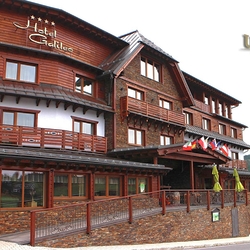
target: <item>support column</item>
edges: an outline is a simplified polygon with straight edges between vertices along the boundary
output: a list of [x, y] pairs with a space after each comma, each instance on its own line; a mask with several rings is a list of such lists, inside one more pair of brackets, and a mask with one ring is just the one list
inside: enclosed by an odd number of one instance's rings
[[193, 191], [195, 187], [194, 186], [194, 170], [193, 161], [190, 161], [190, 178], [191, 188]]

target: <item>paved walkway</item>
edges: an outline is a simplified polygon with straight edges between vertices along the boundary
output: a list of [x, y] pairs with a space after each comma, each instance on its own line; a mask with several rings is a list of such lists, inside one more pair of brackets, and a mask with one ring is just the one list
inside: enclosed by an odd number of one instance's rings
[[[156, 244], [134, 245], [130, 245], [108, 246], [88, 247], [66, 248], [53, 248], [53, 250], [64, 250], [68, 249], [73, 250], [161, 250], [176, 249], [174, 250], [186, 248], [190, 249], [199, 247], [214, 246], [227, 245], [241, 243], [250, 243], [250, 236], [246, 237], [241, 237], [229, 238], [209, 240], [195, 241], [180, 242], [164, 243]], [[0, 241], [0, 249], [3, 250], [48, 250], [52, 248], [44, 247], [33, 247], [26, 245], [21, 245], [14, 243], [4, 241]]]

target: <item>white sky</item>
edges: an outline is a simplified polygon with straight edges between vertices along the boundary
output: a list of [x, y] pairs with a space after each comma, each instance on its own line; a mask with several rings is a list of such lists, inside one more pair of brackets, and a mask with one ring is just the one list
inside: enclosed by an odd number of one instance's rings
[[143, 35], [165, 51], [178, 61], [181, 69], [186, 72], [212, 86], [241, 101], [241, 105], [233, 110], [233, 119], [249, 127], [244, 132], [244, 141], [250, 145], [250, 121], [248, 108], [250, 104], [250, 49], [244, 48], [243, 41], [243, 35], [246, 34], [250, 36], [250, 0], [155, 0], [151, 1], [143, 0], [128, 0], [124, 1], [114, 0], [33, 0], [30, 2], [35, 2], [52, 7], [58, 8], [70, 13], [99, 28], [116, 36], [119, 36], [137, 30]]

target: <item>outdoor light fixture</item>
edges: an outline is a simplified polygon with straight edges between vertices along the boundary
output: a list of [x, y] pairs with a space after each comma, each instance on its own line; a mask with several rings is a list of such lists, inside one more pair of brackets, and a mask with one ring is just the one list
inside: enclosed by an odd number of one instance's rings
[[211, 211], [211, 216], [212, 222], [216, 222], [220, 221], [220, 209], [216, 208]]

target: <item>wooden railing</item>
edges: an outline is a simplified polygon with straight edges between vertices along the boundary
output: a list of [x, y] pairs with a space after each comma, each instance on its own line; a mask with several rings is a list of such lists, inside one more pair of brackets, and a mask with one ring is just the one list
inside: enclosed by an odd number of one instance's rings
[[137, 99], [126, 96], [122, 97], [121, 97], [120, 101], [121, 117], [123, 119], [128, 116], [130, 112], [139, 114], [154, 118], [165, 121], [167, 121], [182, 125], [185, 125], [185, 119], [184, 114], [163, 108], [160, 107]]
[[203, 207], [209, 210], [213, 207], [221, 206], [222, 209], [226, 203], [235, 207], [239, 204], [243, 204], [248, 205], [247, 189], [237, 194], [234, 189], [223, 190], [219, 192], [215, 192], [212, 190], [173, 190], [163, 190], [135, 195], [113, 198], [105, 200], [93, 201], [77, 204], [31, 211], [30, 242], [31, 246], [34, 246], [36, 242], [46, 239], [74, 233], [85, 230], [89, 234], [92, 229], [124, 222], [132, 223], [136, 219], [152, 215], [160, 214], [164, 214], [168, 211], [185, 210], [190, 213], [190, 210]]
[[107, 153], [107, 138], [105, 137], [98, 136], [86, 134], [63, 130], [46, 128], [42, 128], [26, 127], [18, 126], [0, 125], [0, 144], [4, 144], [22, 146], [26, 146], [46, 148], [56, 148], [65, 149], [80, 150], [85, 151]]
[[194, 100], [195, 102], [195, 106], [201, 110], [205, 112], [210, 113], [211, 112], [210, 107], [210, 105], [208, 105], [200, 101], [196, 100]]
[[235, 168], [245, 170], [247, 170], [247, 162], [244, 160], [230, 160], [232, 161], [228, 161], [226, 164], [220, 165], [223, 167], [231, 168]]

